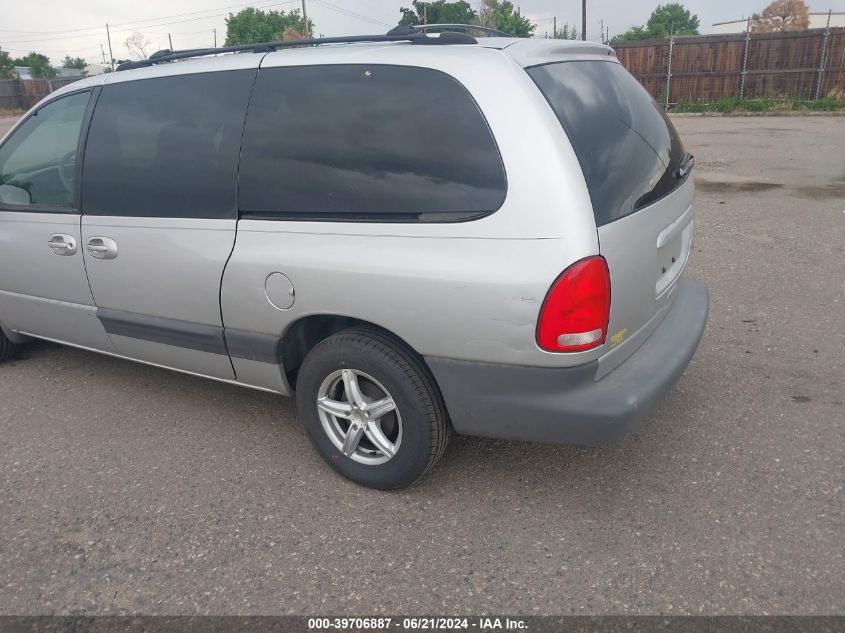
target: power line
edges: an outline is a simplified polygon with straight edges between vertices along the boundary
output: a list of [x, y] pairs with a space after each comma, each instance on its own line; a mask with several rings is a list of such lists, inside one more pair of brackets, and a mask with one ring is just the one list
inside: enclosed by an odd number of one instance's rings
[[[199, 17], [152, 24], [144, 24], [121, 29], [118, 29], [119, 32], [125, 32], [147, 28], [187, 22], [199, 21], [216, 17], [226, 16], [230, 13], [226, 10], [225, 12]], [[268, 4], [266, 0], [264, 3], [252, 3], [249, 8], [264, 9], [280, 6], [295, 4], [298, 0], [286, 0], [281, 2], [273, 1]], [[117, 26], [125, 26], [130, 23], [114, 25]], [[157, 18], [153, 20], [165, 19], [163, 18]], [[169, 16], [173, 18], [178, 16]], [[235, 5], [238, 6], [245, 6], [243, 5]]]
[[[175, 17], [181, 17], [203, 13], [210, 11], [217, 11], [235, 8], [263, 8], [260, 6], [266, 4], [268, 0], [258, 1], [260, 2], [251, 2], [223, 7], [219, 7], [178, 14], [140, 20], [124, 23], [119, 23], [114, 26], [125, 26], [129, 24], [137, 24], [138, 22], [157, 21], [163, 19], [167, 19]], [[289, 0], [285, 2], [276, 2], [267, 6], [293, 4], [297, 0]], [[195, 19], [205, 19], [203, 16]]]
[[[153, 18], [148, 18], [121, 23], [114, 24], [114, 26], [124, 26], [143, 22], [156, 21], [176, 17], [180, 17], [213, 11], [218, 11], [228, 9], [255, 6], [256, 3], [249, 2], [240, 4], [212, 8], [190, 12], [160, 16]], [[16, 30], [0, 29], [0, 33], [39, 34], [51, 34], [70, 33], [84, 31], [101, 30], [103, 26], [94, 26], [75, 29], [67, 29], [47, 31], [22, 31]]]
[[[165, 26], [173, 24], [189, 22], [194, 22], [229, 15], [225, 12], [198, 17], [172, 21], [151, 23], [120, 29], [115, 29], [115, 33], [123, 33], [153, 27]], [[6, 43], [24, 43], [54, 41], [69, 39], [76, 39], [102, 36], [102, 31], [93, 33], [77, 35], [71, 35], [47, 38], [10, 40], [6, 40]], [[262, 9], [278, 6], [293, 4], [297, 0], [288, 0], [284, 2], [273, 2], [269, 4], [253, 5]], [[124, 23], [121, 27], [131, 23]]]
[[[138, 24], [135, 26], [114, 30], [119, 33], [148, 28], [180, 23], [199, 21], [228, 15], [228, 11], [226, 12], [179, 20], [163, 22], [155, 22], [157, 20], [166, 19], [170, 17], [178, 17], [179, 14], [172, 16], [165, 16], [157, 18], [152, 18], [146, 21], [152, 20], [156, 23], [143, 24], [139, 24], [131, 22], [124, 23], [112, 26], [125, 26], [131, 24]], [[69, 35], [47, 38], [5, 40], [5, 43], [24, 43], [48, 41], [55, 41], [67, 39], [76, 39], [90, 37], [101, 37], [102, 33], [102, 27], [100, 27], [100, 32], [76, 35]], [[272, 2], [268, 4], [252, 4], [253, 7], [263, 9], [279, 6], [294, 4], [297, 0], [287, 0], [282, 2]], [[232, 5], [235, 6], [246, 6], [244, 5]], [[226, 7], [220, 7], [219, 10]]]
[[363, 15], [332, 4], [323, 0], [313, 0], [314, 3], [320, 5], [351, 17], [354, 17], [366, 22], [377, 25], [389, 27], [394, 25], [387, 23]]
[[[45, 54], [54, 54], [67, 53], [90, 50], [96, 48], [96, 45], [92, 44], [92, 45], [74, 49], [43, 49], [39, 47], [39, 52]], [[4, 45], [3, 49], [4, 51], [25, 52], [32, 52], [32, 47], [22, 48], [6, 48]]]
[[168, 34], [175, 35], [193, 35], [201, 33], [206, 33], [210, 30], [207, 28], [187, 32], [167, 31], [159, 31], [143, 30], [133, 29], [145, 34], [156, 35], [164, 35]]

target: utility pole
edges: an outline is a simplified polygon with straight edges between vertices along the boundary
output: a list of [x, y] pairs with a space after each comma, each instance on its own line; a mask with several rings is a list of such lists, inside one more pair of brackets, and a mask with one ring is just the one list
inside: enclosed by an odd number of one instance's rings
[[172, 51], [173, 49], [172, 38], [170, 33], [168, 33], [168, 37], [170, 49]]
[[102, 44], [100, 44], [102, 56], [103, 64], [105, 67], [106, 63], [106, 59], [104, 49]]
[[107, 22], [106, 24], [107, 38], [109, 50], [110, 64], [111, 70], [113, 71], [115, 70], [114, 63], [114, 58], [111, 44], [109, 26]]
[[586, 41], [586, 28], [587, 23], [586, 12], [586, 0], [582, 0], [582, 17], [581, 40]]
[[304, 31], [304, 35], [305, 39], [310, 39], [309, 31], [307, 14], [306, 9], [306, 0], [302, 0], [302, 9], [303, 17]]
[[217, 32], [216, 28], [213, 29], [214, 39], [214, 48], [217, 48]]
[[553, 19], [553, 39], [557, 39], [557, 34], [556, 19], [556, 15]]

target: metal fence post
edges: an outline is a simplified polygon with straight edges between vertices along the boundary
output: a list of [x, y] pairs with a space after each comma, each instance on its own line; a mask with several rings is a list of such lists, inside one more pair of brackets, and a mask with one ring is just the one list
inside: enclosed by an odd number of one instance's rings
[[14, 79], [16, 93], [18, 98], [19, 108], [24, 111], [29, 110], [29, 100], [26, 94], [21, 79]]
[[815, 90], [814, 100], [819, 100], [823, 75], [825, 70], [826, 62], [827, 45], [829, 40], [830, 28], [831, 10], [829, 10], [826, 28], [823, 36], [821, 49], [820, 62]]
[[670, 98], [671, 79], [672, 71], [672, 64], [674, 41], [675, 36], [671, 34], [669, 42], [668, 61], [666, 84], [666, 94], [665, 98], [664, 109], [668, 110]]
[[743, 101], [747, 72], [747, 64], [750, 36], [750, 19], [749, 17], [747, 24], [745, 40], [743, 54], [739, 99]]

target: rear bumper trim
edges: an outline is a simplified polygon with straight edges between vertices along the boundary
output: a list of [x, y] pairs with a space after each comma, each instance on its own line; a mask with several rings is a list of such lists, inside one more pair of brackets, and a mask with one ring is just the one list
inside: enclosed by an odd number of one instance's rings
[[461, 361], [435, 357], [425, 357], [440, 387], [455, 430], [461, 434], [562, 444], [600, 445], [615, 441], [644, 422], [679, 378], [695, 353], [706, 323], [709, 303], [708, 291], [702, 282], [686, 278], [679, 281], [673, 304], [653, 334], [623, 364], [597, 381], [598, 361], [572, 368], [545, 368]]

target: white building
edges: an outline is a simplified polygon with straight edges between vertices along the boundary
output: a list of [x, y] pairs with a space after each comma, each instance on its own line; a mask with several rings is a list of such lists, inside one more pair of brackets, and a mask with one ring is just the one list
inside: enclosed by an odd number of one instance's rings
[[[715, 23], [712, 26], [712, 34], [722, 34], [743, 33], [747, 30], [748, 18], [738, 20]], [[826, 28], [828, 20], [828, 12], [809, 12], [810, 21], [808, 29]], [[830, 27], [845, 27], [845, 12], [832, 12], [830, 15]]]
[[56, 68], [58, 78], [82, 78], [84, 74], [83, 70], [73, 68], [61, 67], [61, 66]]
[[86, 65], [85, 70], [86, 76], [92, 76], [102, 74], [107, 71], [107, 65], [96, 63]]
[[[56, 73], [54, 78], [64, 79], [67, 78], [81, 78], [85, 75], [82, 70], [60, 66], [55, 68]], [[30, 67], [19, 66], [15, 66], [14, 69], [19, 79], [25, 81], [34, 80]]]

